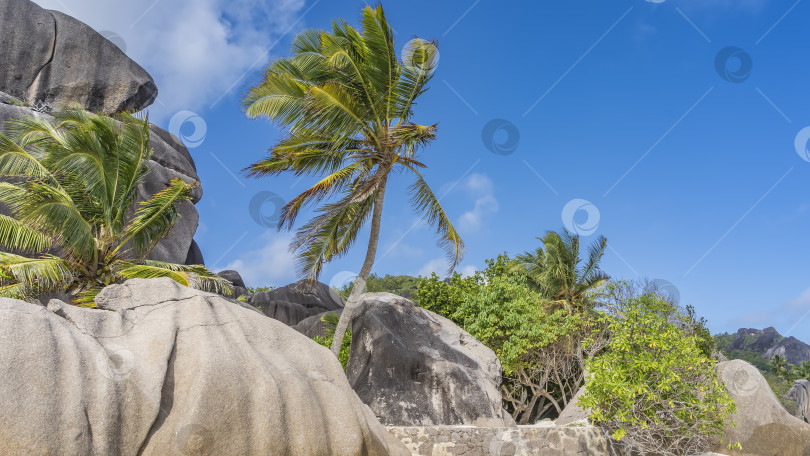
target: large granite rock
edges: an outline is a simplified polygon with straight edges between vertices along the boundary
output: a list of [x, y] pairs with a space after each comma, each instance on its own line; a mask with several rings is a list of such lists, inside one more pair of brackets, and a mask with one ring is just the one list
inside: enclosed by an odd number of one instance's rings
[[312, 284], [307, 281], [299, 281], [299, 282], [275, 289], [270, 291], [257, 293], [250, 298], [250, 304], [260, 309], [268, 316], [291, 326], [295, 325], [307, 318], [328, 311], [343, 310], [343, 303], [339, 295], [327, 285], [319, 282]]
[[408, 451], [389, 434], [351, 390], [339, 363], [329, 351], [284, 325], [220, 296], [183, 287], [169, 279], [133, 280], [106, 288], [97, 296], [98, 309], [77, 308], [53, 299], [46, 307], [8, 299], [0, 300], [0, 454], [51, 455], [63, 454], [102, 455], [227, 455], [408, 455]]
[[555, 421], [556, 424], [562, 426], [574, 423], [587, 423], [592, 411], [582, 408], [578, 403], [579, 400], [585, 392], [585, 388], [583, 385], [577, 392], [572, 399], [568, 401], [567, 405], [563, 409]]
[[328, 314], [334, 314], [338, 319], [342, 313], [342, 310], [337, 310], [335, 311], [330, 311], [311, 316], [304, 319], [291, 327], [309, 338], [320, 337], [325, 337], [327, 333], [327, 327], [322, 318]]
[[0, 0], [0, 55], [3, 63], [0, 67], [0, 91], [8, 93], [31, 104], [40, 103], [55, 105], [76, 102], [93, 112], [115, 113], [125, 111], [139, 111], [151, 104], [157, 96], [157, 87], [149, 74], [116, 46], [84, 23], [60, 12], [45, 10], [29, 0]]
[[[144, 183], [139, 188], [137, 201], [143, 201], [166, 187], [172, 178], [177, 177], [188, 183], [196, 185], [191, 201], [181, 202], [178, 206], [181, 216], [166, 238], [159, 243], [150, 254], [150, 259], [182, 264], [186, 264], [200, 217], [194, 205], [202, 196], [202, 188], [192, 159], [188, 151], [179, 140], [173, 140], [173, 135], [153, 125], [150, 140], [154, 153], [148, 165], [151, 170]], [[24, 106], [18, 106], [14, 99], [5, 94], [0, 95], [0, 131], [6, 131], [7, 124], [10, 120], [24, 116], [49, 116]]]
[[810, 381], [802, 379], [803, 380], [796, 380], [791, 389], [787, 392], [787, 397], [797, 403], [796, 417], [805, 422], [810, 423]]
[[352, 338], [351, 350], [346, 372], [353, 389], [385, 425], [396, 426], [465, 425], [490, 426], [514, 425], [513, 419], [502, 409], [499, 388], [501, 377], [501, 366], [493, 351], [486, 347], [453, 323], [438, 315], [416, 306], [409, 300], [389, 293], [370, 293], [362, 296], [351, 318]]
[[[810, 425], [793, 416], [783, 407], [758, 369], [743, 360], [734, 360], [717, 364], [718, 377], [726, 384], [729, 394], [736, 404], [738, 410], [731, 418], [737, 426], [726, 425], [724, 442], [717, 445], [716, 452], [733, 455], [786, 456], [810, 456]], [[740, 442], [743, 451], [726, 449], [726, 444]]]
[[230, 281], [233, 287], [233, 292], [228, 297], [237, 298], [248, 293], [245, 283], [242, 278], [238, 271], [232, 270], [225, 270], [217, 273], [218, 276]]

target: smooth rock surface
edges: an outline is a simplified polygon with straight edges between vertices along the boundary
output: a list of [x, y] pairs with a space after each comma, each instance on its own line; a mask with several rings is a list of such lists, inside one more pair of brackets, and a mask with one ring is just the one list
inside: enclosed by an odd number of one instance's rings
[[[793, 416], [783, 407], [758, 369], [743, 360], [734, 360], [717, 364], [718, 377], [726, 384], [730, 397], [736, 402], [737, 411], [731, 418], [737, 426], [726, 425], [724, 443], [717, 446], [714, 451], [724, 454], [735, 455], [784, 456], [810, 456], [810, 425]], [[742, 451], [726, 449], [725, 444], [739, 442], [742, 447]]]
[[91, 111], [109, 114], [126, 111], [139, 111], [150, 105], [157, 96], [157, 87], [149, 74], [116, 46], [87, 25], [60, 12], [45, 10], [29, 0], [1, 0], [0, 5], [0, 53], [3, 63], [0, 67], [0, 91], [8, 93], [31, 104], [44, 103], [54, 106], [70, 103], [77, 103]]
[[218, 272], [217, 275], [231, 282], [234, 290], [230, 297], [237, 298], [240, 296], [247, 294], [247, 289], [245, 284], [241, 276], [238, 271], [232, 270], [223, 270], [225, 271]]
[[305, 281], [300, 281], [295, 283], [269, 291], [257, 293], [250, 298], [250, 304], [262, 310], [265, 314], [290, 326], [297, 324], [308, 317], [320, 314], [327, 311], [342, 310], [343, 303], [339, 295], [327, 285], [319, 282], [311, 284]]
[[394, 440], [351, 390], [339, 363], [330, 352], [292, 329], [219, 296], [183, 287], [168, 279], [133, 280], [106, 288], [97, 296], [98, 309], [77, 308], [53, 299], [47, 307], [0, 298], [0, 449], [0, 454], [51, 455], [183, 455], [407, 455], [408, 451]]
[[787, 392], [787, 397], [797, 403], [796, 417], [805, 422], [810, 423], [810, 381], [801, 379], [803, 380], [796, 380], [791, 389]]
[[573, 398], [568, 403], [554, 422], [558, 425], [568, 425], [577, 422], [587, 422], [590, 415], [590, 411], [584, 409], [578, 405], [578, 401], [585, 391], [584, 385], [577, 392]]
[[363, 294], [351, 318], [352, 338], [351, 352], [346, 373], [353, 388], [384, 424], [394, 426], [465, 425], [502, 427], [515, 424], [502, 407], [499, 389], [502, 366], [493, 352], [449, 320], [416, 306], [410, 300], [388, 293]]

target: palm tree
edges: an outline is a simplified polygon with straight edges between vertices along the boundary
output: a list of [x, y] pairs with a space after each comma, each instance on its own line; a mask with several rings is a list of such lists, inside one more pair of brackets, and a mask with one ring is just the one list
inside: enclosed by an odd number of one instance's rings
[[[300, 33], [293, 41], [291, 57], [276, 59], [268, 68], [261, 83], [250, 90], [243, 103], [250, 118], [265, 117], [288, 130], [288, 135], [271, 149], [269, 156], [247, 168], [249, 176], [270, 176], [289, 171], [297, 175], [312, 174], [323, 176], [321, 180], [284, 206], [278, 229], [291, 229], [301, 209], [310, 204], [319, 206], [313, 219], [298, 229], [290, 249], [297, 253], [301, 275], [316, 281], [325, 263], [346, 253], [356, 240], [359, 231], [370, 219], [371, 227], [366, 256], [337, 327], [332, 350], [337, 354], [358, 296], [362, 293], [376, 256], [384, 198], [389, 176], [394, 172], [406, 172], [415, 178], [409, 189], [412, 205], [436, 229], [440, 245], [446, 250], [452, 270], [460, 261], [463, 251], [463, 242], [420, 172], [426, 166], [418, 160], [418, 154], [435, 138], [436, 125], [420, 125], [411, 121], [417, 98], [427, 90], [438, 56], [435, 43], [416, 38], [408, 42], [403, 51], [401, 60], [397, 59], [392, 30], [381, 7], [362, 9], [362, 30], [358, 30], [341, 20], [333, 22], [332, 31], [311, 30]], [[325, 199], [337, 195], [337, 201], [325, 203]]]
[[549, 230], [543, 238], [538, 238], [544, 244], [534, 252], [527, 252], [516, 257], [508, 267], [509, 272], [526, 275], [534, 289], [555, 305], [571, 308], [581, 307], [588, 304], [588, 292], [603, 285], [610, 278], [599, 269], [599, 263], [605, 252], [607, 240], [602, 235], [589, 246], [587, 260], [580, 266], [580, 237], [564, 230], [562, 234]]
[[169, 277], [184, 285], [215, 291], [227, 291], [229, 284], [201, 266], [186, 266], [145, 259], [153, 247], [167, 234], [179, 217], [175, 204], [187, 199], [192, 186], [174, 178], [165, 189], [136, 205], [137, 189], [149, 172], [147, 163], [152, 153], [149, 141], [149, 122], [129, 115], [121, 115], [114, 118], [71, 108], [52, 113], [53, 121], [39, 116], [19, 119], [9, 123], [8, 135], [0, 134], [0, 202], [7, 206], [11, 215], [0, 215], [0, 244], [7, 252], [0, 252], [0, 297], [34, 298], [44, 293], [66, 292], [75, 297], [74, 303], [92, 305], [95, 296], [104, 286], [131, 278]]
[[799, 365], [792, 370], [795, 370], [799, 379], [806, 379], [810, 380], [810, 361], [804, 361]]
[[772, 372], [778, 376], [783, 377], [787, 372], [787, 365], [785, 357], [778, 354], [776, 354], [770, 359], [769, 364]]

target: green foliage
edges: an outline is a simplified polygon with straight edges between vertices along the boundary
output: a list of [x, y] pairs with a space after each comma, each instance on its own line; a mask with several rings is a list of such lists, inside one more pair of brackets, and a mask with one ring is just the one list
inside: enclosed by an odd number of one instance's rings
[[592, 306], [588, 294], [608, 281], [608, 276], [599, 269], [599, 264], [605, 252], [607, 241], [602, 235], [589, 246], [587, 258], [583, 261], [580, 257], [580, 237], [564, 230], [561, 234], [549, 230], [543, 238], [539, 238], [544, 245], [533, 252], [527, 252], [516, 257], [509, 265], [508, 272], [526, 275], [531, 286], [550, 302], [553, 306], [571, 308], [587, 308]]
[[132, 278], [168, 277], [184, 285], [211, 291], [230, 291], [230, 284], [202, 266], [196, 265], [187, 266], [145, 259], [157, 243], [166, 236], [179, 217], [177, 203], [187, 200], [193, 187], [179, 179], [171, 180], [168, 187], [137, 204], [138, 188], [149, 172], [147, 163], [151, 156], [149, 122], [124, 114], [112, 117], [88, 113], [81, 109], [68, 109], [52, 113], [53, 121], [37, 116], [9, 122], [6, 134], [0, 134], [0, 199], [10, 210], [11, 216], [0, 215], [0, 244], [7, 252], [0, 253], [0, 296], [34, 300], [41, 293], [64, 292], [76, 296], [73, 303], [91, 305], [97, 293], [105, 286]]
[[[335, 330], [338, 322], [337, 314], [333, 313], [325, 313], [321, 319], [324, 322], [325, 336], [316, 336], [312, 339], [324, 347], [330, 348], [333, 342]], [[350, 353], [351, 341], [351, 330], [347, 330], [342, 341], [338, 359], [342, 365], [344, 370], [346, 369]]]
[[248, 287], [246, 288], [249, 294], [252, 295], [262, 292], [265, 292], [274, 290], [275, 288], [271, 286], [266, 286], [262, 287]]
[[496, 259], [488, 261], [486, 269], [466, 278], [455, 275], [445, 282], [434, 275], [421, 281], [419, 287], [419, 302], [422, 307], [440, 314], [453, 321], [495, 352], [502, 364], [504, 379], [501, 389], [504, 406], [520, 424], [531, 423], [543, 418], [557, 416], [582, 384], [582, 361], [603, 345], [604, 337], [599, 315], [594, 312], [572, 312], [567, 309], [549, 307], [549, 301], [530, 285], [527, 276], [520, 274], [506, 274], [510, 258], [500, 254]]
[[[404, 275], [386, 275], [382, 277], [372, 273], [368, 278], [366, 284], [365, 292], [386, 292], [406, 297], [415, 302], [417, 301], [416, 292], [417, 288], [420, 282], [420, 278]], [[351, 282], [338, 291], [343, 300], [347, 301], [352, 288], [355, 282]]]
[[581, 407], [592, 409], [591, 418], [619, 441], [626, 449], [644, 454], [678, 455], [683, 454], [697, 454], [708, 450], [710, 437], [721, 436], [727, 417], [735, 411], [735, 406], [714, 370], [716, 362], [704, 352], [702, 335], [688, 329], [693, 316], [681, 314], [677, 307], [652, 294], [627, 299], [611, 317], [610, 326], [612, 339], [605, 352], [585, 362], [590, 376], [586, 381], [586, 392], [580, 400]]

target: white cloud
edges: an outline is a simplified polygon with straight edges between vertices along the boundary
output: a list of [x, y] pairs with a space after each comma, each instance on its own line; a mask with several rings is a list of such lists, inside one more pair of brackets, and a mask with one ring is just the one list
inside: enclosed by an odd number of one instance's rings
[[438, 258], [431, 260], [427, 263], [418, 271], [417, 276], [428, 277], [433, 273], [436, 273], [438, 276], [443, 277], [447, 274], [448, 265], [447, 260], [443, 258]]
[[[422, 267], [416, 275], [424, 277], [429, 277], [432, 273], [436, 273], [440, 277], [445, 277], [449, 266], [446, 258], [437, 258], [431, 260], [424, 265]], [[468, 265], [456, 269], [457, 272], [464, 277], [474, 275], [477, 269], [474, 265]]]
[[471, 232], [478, 231], [482, 226], [487, 216], [498, 212], [499, 206], [497, 199], [495, 198], [492, 180], [485, 174], [473, 173], [462, 183], [461, 187], [475, 200], [474, 208], [462, 214], [458, 222], [458, 228], [460, 231]]
[[[159, 90], [158, 100], [149, 109], [153, 121], [161, 121], [182, 110], [201, 111], [206, 109], [229, 89], [239, 93], [252, 82], [240, 78], [251, 68], [259, 70], [270, 60], [269, 48], [287, 31], [303, 25], [297, 22], [305, 0], [278, 0], [270, 2], [255, 0], [161, 0], [154, 2], [91, 2], [84, 0], [33, 0], [44, 8], [58, 10], [77, 18], [99, 31], [112, 31], [125, 41], [127, 54], [147, 70], [154, 78]], [[271, 50], [275, 53], [283, 53], [287, 50], [278, 45]]]
[[278, 234], [274, 232], [263, 235], [260, 239], [265, 243], [260, 249], [248, 251], [222, 269], [230, 269], [238, 271], [245, 282], [249, 286], [265, 286], [270, 285], [277, 286], [291, 283], [297, 280], [294, 255], [288, 250], [292, 235], [288, 234]]

